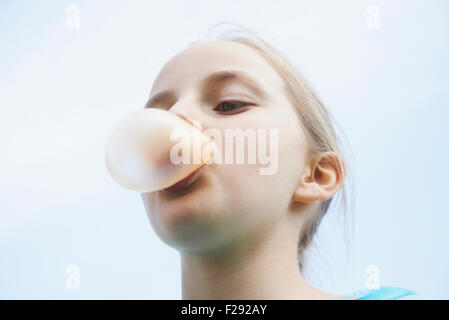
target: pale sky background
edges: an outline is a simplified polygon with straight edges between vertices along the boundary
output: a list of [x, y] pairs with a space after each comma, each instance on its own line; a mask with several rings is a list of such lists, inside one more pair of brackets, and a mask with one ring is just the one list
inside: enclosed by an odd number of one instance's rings
[[[321, 252], [313, 270], [332, 269], [333, 281], [327, 280], [327, 270], [314, 283], [322, 289], [338, 293], [345, 293], [364, 288], [370, 276], [366, 268], [375, 265], [382, 285], [401, 286], [421, 293], [428, 298], [449, 299], [449, 213], [446, 200], [449, 194], [448, 110], [449, 56], [449, 2], [445, 1], [212, 1], [0, 1], [0, 8], [0, 206], [0, 298], [39, 299], [49, 298], [66, 299], [181, 299], [180, 263], [178, 253], [158, 239], [149, 224], [139, 194], [122, 188], [111, 179], [104, 165], [104, 147], [112, 128], [127, 115], [142, 108], [148, 96], [153, 82], [163, 64], [193, 41], [204, 38], [212, 26], [219, 22], [235, 22], [252, 29], [287, 55], [310, 82], [342, 127], [352, 148], [356, 189], [355, 231], [348, 267], [343, 267], [343, 248], [330, 231], [319, 237]], [[323, 232], [334, 225], [332, 211], [323, 223]], [[79, 10], [79, 28], [69, 19]], [[70, 281], [79, 270], [79, 288]]]

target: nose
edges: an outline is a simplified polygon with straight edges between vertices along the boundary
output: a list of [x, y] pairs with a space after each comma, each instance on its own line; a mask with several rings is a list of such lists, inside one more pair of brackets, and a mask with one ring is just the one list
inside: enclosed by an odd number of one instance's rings
[[170, 112], [181, 118], [189, 123], [193, 126], [197, 128], [199, 128], [197, 124], [194, 123], [195, 119], [189, 115], [186, 111], [186, 106], [182, 107], [181, 104], [174, 104], [168, 111]]
[[192, 125], [194, 125], [193, 120], [191, 120], [189, 116], [188, 116], [183, 112], [179, 112], [179, 111], [177, 112], [173, 112], [175, 115], [183, 119], [188, 122]]

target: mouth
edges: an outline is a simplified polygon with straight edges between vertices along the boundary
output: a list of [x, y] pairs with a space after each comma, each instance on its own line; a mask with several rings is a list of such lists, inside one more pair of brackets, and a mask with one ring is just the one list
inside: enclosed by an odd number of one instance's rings
[[173, 193], [178, 192], [192, 185], [198, 180], [200, 176], [200, 172], [203, 170], [206, 165], [207, 164], [203, 164], [203, 165], [181, 180], [170, 186], [166, 188], [161, 190], [161, 191], [169, 193]]

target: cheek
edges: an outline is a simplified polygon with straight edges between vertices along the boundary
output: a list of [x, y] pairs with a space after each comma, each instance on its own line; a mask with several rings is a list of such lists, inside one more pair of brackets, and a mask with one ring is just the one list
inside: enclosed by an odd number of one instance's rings
[[[253, 128], [262, 129], [267, 143], [265, 151], [266, 158], [264, 163], [256, 151], [256, 164], [248, 164], [248, 141], [245, 139], [245, 164], [237, 164], [229, 165], [221, 164], [217, 166], [218, 183], [222, 186], [223, 195], [228, 206], [233, 208], [236, 215], [241, 214], [249, 215], [258, 214], [260, 219], [263, 219], [262, 213], [280, 214], [288, 208], [297, 183], [298, 183], [303, 163], [303, 152], [304, 144], [296, 114], [292, 112], [288, 114], [272, 113], [262, 109], [255, 109], [250, 112], [242, 113], [242, 116], [233, 118], [233, 128], [249, 129]], [[276, 148], [271, 148], [271, 143], [276, 144]], [[236, 153], [236, 148], [234, 143], [234, 156]], [[222, 150], [226, 149], [223, 142]]]
[[281, 204], [288, 202], [288, 197], [282, 180], [282, 176], [278, 173], [273, 175], [259, 175], [260, 164], [251, 165], [245, 164], [240, 165], [234, 165], [220, 166], [217, 172], [219, 182], [222, 190], [221, 196], [226, 204], [226, 214], [243, 228], [252, 228], [258, 225], [264, 224], [281, 215], [281, 209], [287, 207]]
[[233, 127], [243, 129], [252, 127], [267, 129], [266, 139], [270, 141], [269, 128], [278, 128], [277, 150], [273, 149], [267, 148], [267, 155], [270, 161], [277, 161], [277, 167], [273, 174], [267, 175], [262, 175], [259, 169], [268, 167], [270, 163], [260, 163], [256, 156], [256, 164], [247, 164], [248, 148], [245, 144], [245, 164], [212, 164], [202, 180], [203, 185], [187, 198], [168, 200], [156, 192], [144, 194], [142, 196], [148, 216], [154, 230], [162, 240], [176, 247], [177, 231], [186, 221], [195, 222], [200, 225], [206, 221], [213, 232], [207, 232], [203, 229], [204, 237], [215, 237], [217, 229], [224, 234], [244, 234], [252, 230], [259, 230], [261, 226], [266, 225], [283, 216], [289, 205], [301, 172], [303, 155], [303, 140], [293, 119], [282, 119], [252, 112], [251, 122], [235, 121]]

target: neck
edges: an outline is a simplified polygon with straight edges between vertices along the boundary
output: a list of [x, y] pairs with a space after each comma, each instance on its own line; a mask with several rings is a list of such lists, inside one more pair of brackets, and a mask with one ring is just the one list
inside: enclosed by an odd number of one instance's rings
[[263, 234], [263, 239], [257, 239], [241, 241], [223, 254], [203, 255], [181, 252], [182, 281], [182, 299], [248, 299], [328, 299], [336, 296], [317, 290], [306, 283], [298, 267], [296, 246], [297, 234], [293, 228], [287, 224], [274, 226]]

